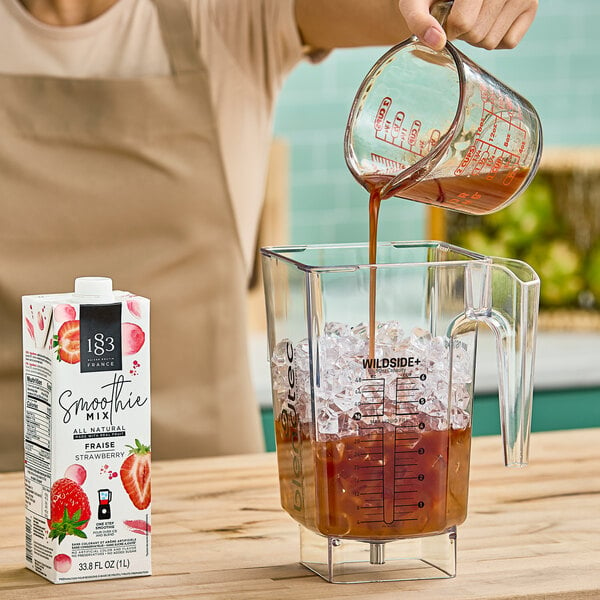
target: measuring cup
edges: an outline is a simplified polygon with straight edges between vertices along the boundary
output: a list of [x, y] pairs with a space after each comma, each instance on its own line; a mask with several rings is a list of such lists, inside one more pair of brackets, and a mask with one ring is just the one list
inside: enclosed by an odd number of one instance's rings
[[[456, 566], [456, 528], [467, 515], [472, 405], [478, 324], [486, 323], [496, 336], [504, 455], [506, 465], [524, 465], [527, 461], [531, 411], [533, 366], [540, 279], [526, 263], [488, 257], [439, 242], [380, 243], [378, 265], [368, 265], [368, 244], [262, 248], [280, 493], [283, 508], [301, 525], [301, 563], [332, 583], [454, 577]], [[369, 286], [371, 269], [377, 269], [376, 341], [374, 353], [369, 352]]]
[[368, 190], [379, 189], [382, 198], [396, 196], [465, 213], [479, 215], [497, 211], [512, 202], [530, 183], [538, 167], [542, 146], [541, 124], [534, 107], [525, 99], [470, 60], [449, 42], [442, 51], [433, 51], [412, 36], [390, 50], [379, 59], [366, 76], [355, 97], [346, 127], [344, 149], [347, 164], [354, 177]]

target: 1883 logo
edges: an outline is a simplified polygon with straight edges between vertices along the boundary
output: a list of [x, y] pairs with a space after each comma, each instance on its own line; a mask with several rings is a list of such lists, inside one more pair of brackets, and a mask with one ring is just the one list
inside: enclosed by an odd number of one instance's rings
[[122, 366], [121, 333], [121, 303], [112, 304], [92, 304], [80, 306], [80, 345], [81, 359], [80, 368], [81, 372], [108, 371], [121, 370]]

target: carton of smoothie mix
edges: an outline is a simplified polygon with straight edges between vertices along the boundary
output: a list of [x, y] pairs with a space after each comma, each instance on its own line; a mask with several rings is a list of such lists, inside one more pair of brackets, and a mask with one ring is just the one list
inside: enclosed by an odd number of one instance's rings
[[28, 568], [55, 583], [147, 575], [151, 573], [150, 546], [150, 347], [149, 330], [149, 299], [113, 289], [109, 278], [76, 278], [74, 293], [23, 296], [24, 435], [26, 528], [25, 556]]

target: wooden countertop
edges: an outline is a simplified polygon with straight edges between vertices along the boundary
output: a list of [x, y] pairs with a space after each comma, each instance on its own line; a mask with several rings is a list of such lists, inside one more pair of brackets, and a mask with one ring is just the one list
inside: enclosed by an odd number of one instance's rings
[[157, 462], [153, 466], [153, 576], [61, 585], [51, 584], [23, 567], [23, 489], [21, 473], [0, 474], [0, 598], [4, 600], [72, 598], [79, 600], [121, 600], [189, 598], [198, 599], [308, 600], [349, 598], [418, 600], [461, 599], [479, 600], [496, 599], [560, 600], [600, 598], [600, 428], [533, 434], [530, 466], [525, 469], [503, 468], [500, 440], [496, 437], [475, 438], [473, 446], [469, 514], [466, 522], [458, 528], [458, 573], [455, 579], [408, 582], [344, 585], [330, 585], [298, 564], [298, 534], [295, 523], [280, 509], [274, 454]]

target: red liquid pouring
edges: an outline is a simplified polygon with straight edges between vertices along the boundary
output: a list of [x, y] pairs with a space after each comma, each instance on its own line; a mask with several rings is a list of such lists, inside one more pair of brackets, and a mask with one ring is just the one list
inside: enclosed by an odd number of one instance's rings
[[[374, 266], [377, 261], [377, 240], [379, 211], [381, 202], [380, 187], [373, 187], [370, 193], [369, 206], [369, 263]], [[369, 358], [373, 359], [375, 354], [376, 308], [376, 278], [377, 274], [376, 267], [372, 266], [370, 270], [369, 295]]]
[[[369, 263], [375, 266], [377, 259], [377, 237], [379, 212], [381, 201], [393, 195], [431, 205], [460, 211], [474, 215], [488, 214], [502, 207], [522, 186], [529, 174], [529, 168], [517, 168], [510, 170], [476, 175], [447, 177], [419, 180], [406, 180], [401, 188], [394, 189], [393, 193], [382, 196], [380, 191], [393, 177], [378, 174], [364, 179], [370, 192], [369, 207]], [[371, 267], [369, 299], [369, 357], [374, 359], [375, 343], [376, 267]]]

